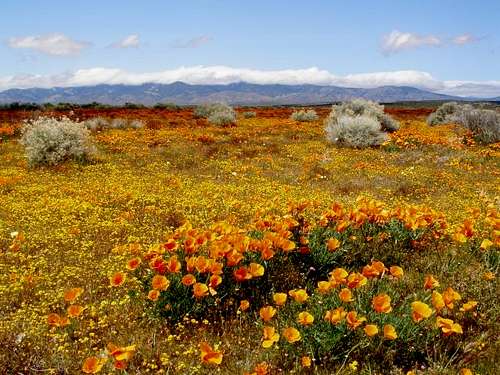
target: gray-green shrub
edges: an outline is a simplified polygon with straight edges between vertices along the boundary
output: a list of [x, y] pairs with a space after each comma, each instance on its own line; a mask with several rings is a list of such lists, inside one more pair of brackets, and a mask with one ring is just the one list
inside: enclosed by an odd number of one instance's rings
[[210, 114], [210, 115], [207, 120], [211, 124], [219, 126], [228, 126], [232, 125], [236, 123], [236, 113], [232, 109], [230, 110], [216, 111]]
[[40, 117], [34, 120], [25, 122], [22, 131], [21, 143], [25, 146], [25, 151], [29, 166], [35, 167], [43, 165], [53, 166], [61, 163], [67, 160], [85, 161], [89, 159], [94, 151], [89, 132], [82, 123], [75, 122], [65, 117], [59, 119], [44, 117]]
[[303, 110], [295, 111], [291, 114], [290, 118], [295, 121], [300, 122], [310, 122], [318, 120], [318, 116], [316, 112], [316, 111], [312, 110]]
[[500, 113], [493, 110], [485, 109], [472, 109], [466, 108], [459, 111], [456, 117], [455, 121], [463, 126], [470, 131], [471, 131], [475, 139], [480, 143], [486, 144], [500, 142]]
[[251, 118], [255, 118], [256, 116], [256, 112], [254, 111], [246, 111], [242, 113], [242, 114], [245, 119]]
[[448, 123], [454, 122], [456, 113], [460, 110], [459, 104], [455, 102], [447, 102], [438, 107], [437, 110], [430, 114], [427, 119], [427, 124], [431, 126]]
[[98, 131], [108, 129], [139, 129], [144, 127], [144, 123], [139, 120], [132, 120], [120, 118], [116, 118], [111, 120], [106, 119], [102, 117], [95, 117], [90, 119], [89, 119], [84, 122], [85, 126], [91, 131]]
[[335, 122], [337, 118], [345, 116], [352, 116], [350, 117], [363, 116], [370, 117], [376, 119], [380, 124], [382, 130], [388, 132], [393, 132], [399, 129], [400, 127], [399, 123], [391, 117], [384, 113], [384, 106], [372, 101], [361, 99], [353, 99], [353, 100], [341, 103], [341, 104], [332, 106], [332, 110], [327, 120], [329, 122]]
[[231, 108], [228, 104], [222, 103], [205, 103], [207, 104], [203, 104], [196, 107], [195, 108], [193, 113], [195, 118], [209, 118], [213, 113], [218, 112], [230, 111], [234, 111], [232, 107]]
[[388, 136], [385, 132], [381, 130], [381, 126], [378, 120], [374, 117], [363, 115], [353, 116], [343, 115], [339, 117], [335, 117], [335, 122], [331, 119], [326, 124], [325, 128], [328, 140], [333, 143], [342, 146], [357, 148], [364, 148], [374, 146], [378, 146], [388, 140]]

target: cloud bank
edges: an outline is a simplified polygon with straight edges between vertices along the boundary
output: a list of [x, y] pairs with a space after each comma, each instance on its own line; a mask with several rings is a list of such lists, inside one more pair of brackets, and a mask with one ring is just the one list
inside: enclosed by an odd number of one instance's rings
[[8, 39], [7, 44], [9, 47], [17, 49], [29, 49], [49, 55], [58, 56], [65, 56], [78, 55], [83, 48], [87, 47], [90, 43], [76, 41], [63, 34], [57, 33], [53, 34], [36, 36], [14, 37]]
[[111, 47], [116, 48], [123, 48], [121, 49], [128, 48], [136, 48], [140, 46], [140, 39], [138, 34], [132, 34], [128, 36], [127, 36], [123, 39], [122, 40], [112, 44]]
[[0, 90], [13, 88], [89, 86], [100, 84], [118, 84], [137, 85], [145, 83], [161, 83], [166, 84], [179, 81], [191, 84], [226, 84], [240, 82], [245, 82], [257, 84], [303, 84], [330, 85], [347, 87], [370, 88], [389, 85], [398, 86], [410, 86], [436, 92], [462, 96], [472, 96], [487, 97], [500, 96], [500, 81], [440, 81], [428, 73], [414, 70], [355, 74], [339, 76], [315, 67], [303, 69], [267, 70], [236, 68], [225, 66], [193, 66], [146, 73], [135, 73], [120, 69], [98, 67], [54, 75], [23, 75], [0, 77]]
[[442, 45], [442, 41], [439, 37], [432, 35], [428, 35], [424, 36], [407, 32], [403, 32], [395, 30], [383, 38], [382, 46], [382, 50], [385, 54], [389, 54], [399, 52], [403, 50], [412, 49], [417, 48], [423, 46], [438, 46]]

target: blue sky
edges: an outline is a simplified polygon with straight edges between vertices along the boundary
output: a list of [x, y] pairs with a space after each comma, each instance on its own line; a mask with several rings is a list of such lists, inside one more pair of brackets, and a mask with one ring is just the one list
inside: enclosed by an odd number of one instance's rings
[[5, 0], [2, 4], [0, 16], [0, 88], [103, 83], [139, 83], [145, 80], [163, 82], [178, 79], [193, 83], [224, 83], [243, 79], [257, 82], [338, 84], [348, 86], [373, 86], [383, 84], [408, 84], [442, 92], [500, 94], [500, 1], [429, 0], [383, 1], [290, 1], [278, 0], [230, 1], [222, 0], [146, 1], [112, 0], [61, 1]]

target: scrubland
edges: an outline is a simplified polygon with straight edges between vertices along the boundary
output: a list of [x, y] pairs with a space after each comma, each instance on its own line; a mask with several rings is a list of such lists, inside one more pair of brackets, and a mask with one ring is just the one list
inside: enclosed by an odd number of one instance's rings
[[19, 137], [20, 123], [34, 113], [4, 110], [0, 114], [0, 366], [1, 373], [100, 373], [125, 372], [131, 374], [273, 374], [278, 373], [359, 374], [498, 374], [498, 250], [500, 245], [499, 192], [499, 144], [477, 145], [468, 132], [454, 125], [428, 126], [425, 120], [431, 109], [385, 109], [402, 125], [378, 148], [355, 149], [333, 146], [326, 140], [323, 122], [330, 108], [318, 107], [312, 121], [294, 121], [288, 108], [239, 108], [235, 125], [221, 127], [194, 116], [190, 109], [136, 109], [78, 110], [64, 114], [79, 121], [99, 116], [142, 121], [143, 128], [105, 129], [90, 133], [96, 147], [94, 159], [83, 163], [71, 161], [52, 167], [29, 168]]

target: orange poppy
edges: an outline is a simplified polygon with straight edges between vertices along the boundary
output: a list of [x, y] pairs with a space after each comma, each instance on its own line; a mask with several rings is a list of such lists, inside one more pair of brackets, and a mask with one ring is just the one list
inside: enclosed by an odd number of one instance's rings
[[392, 311], [392, 308], [390, 304], [391, 302], [391, 297], [386, 294], [382, 294], [375, 296], [372, 300], [372, 306], [375, 311], [379, 313], [388, 313]]
[[446, 306], [450, 310], [454, 308], [454, 302], [457, 301], [461, 300], [461, 295], [452, 288], [448, 287], [443, 293], [443, 299]]
[[478, 302], [476, 301], [471, 300], [466, 303], [464, 303], [460, 309], [460, 311], [466, 312], [471, 310], [475, 308], [478, 304]]
[[308, 356], [304, 356], [302, 357], [301, 358], [301, 363], [302, 367], [308, 368], [311, 367], [312, 362], [310, 357]]
[[240, 307], [239, 307], [241, 311], [245, 311], [250, 307], [250, 303], [249, 301], [245, 299], [246, 300], [241, 300], [240, 303]]
[[350, 289], [346, 288], [343, 288], [339, 293], [338, 295], [342, 302], [347, 303], [353, 301], [352, 293]]
[[347, 282], [346, 281], [347, 276], [348, 278], [348, 274], [346, 270], [342, 268], [336, 268], [328, 275], [331, 277], [329, 278], [333, 280], [338, 284]]
[[427, 289], [432, 289], [437, 287], [440, 285], [437, 279], [434, 278], [434, 276], [429, 274], [430, 275], [425, 275], [424, 282], [424, 288]]
[[190, 274], [186, 274], [182, 279], [182, 284], [186, 286], [190, 286], [196, 283], [196, 279], [194, 275]]
[[355, 329], [361, 325], [362, 323], [366, 321], [366, 318], [364, 317], [358, 317], [356, 311], [351, 311], [347, 313], [346, 318], [347, 323], [351, 329]]
[[148, 292], [148, 299], [152, 301], [157, 301], [160, 295], [160, 292], [158, 290], [154, 289]]
[[432, 293], [432, 298], [431, 298], [434, 308], [438, 311], [442, 310], [445, 307], [445, 303], [442, 294], [435, 290]]
[[313, 324], [314, 320], [314, 317], [309, 312], [305, 311], [304, 312], [300, 312], [298, 316], [297, 322], [304, 326], [308, 326]]
[[350, 288], [358, 288], [367, 284], [367, 278], [363, 275], [359, 273], [352, 273], [348, 276], [347, 281], [347, 286]]
[[274, 343], [278, 342], [280, 336], [276, 331], [275, 333], [275, 328], [271, 326], [265, 326], [263, 330], [263, 338], [262, 347], [267, 348], [271, 347]]
[[450, 335], [454, 333], [461, 334], [463, 333], [462, 327], [457, 323], [450, 319], [443, 318], [438, 316], [436, 319], [436, 326], [441, 329], [445, 336], [446, 336]]
[[127, 263], [126, 268], [131, 271], [132, 271], [138, 268], [138, 267], [141, 263], [141, 259], [137, 257], [130, 259]]
[[319, 293], [324, 294], [325, 294], [329, 293], [332, 288], [332, 282], [328, 281], [319, 281], [317, 285], [318, 285], [318, 289]]
[[296, 302], [301, 303], [305, 302], [309, 297], [305, 289], [293, 289], [295, 290], [290, 290], [288, 294], [293, 298]]
[[234, 277], [237, 282], [242, 282], [248, 280], [249, 280], [253, 277], [252, 276], [250, 272], [249, 273], [246, 267], [240, 267], [233, 272]]
[[107, 358], [103, 357], [97, 357], [93, 356], [85, 359], [82, 366], [82, 372], [83, 372], [87, 374], [95, 374], [99, 372], [107, 361]]
[[338, 249], [339, 249], [341, 243], [340, 242], [338, 239], [333, 237], [333, 238], [328, 239], [327, 243], [327, 247], [328, 251], [332, 252]]
[[286, 302], [287, 298], [287, 294], [285, 293], [274, 293], [273, 296], [273, 300], [277, 306], [283, 306]]
[[271, 306], [266, 306], [264, 307], [263, 307], [259, 310], [259, 314], [262, 320], [266, 322], [270, 321], [273, 318], [276, 313], [276, 309]]
[[151, 284], [153, 289], [160, 291], [164, 291], [165, 290], [169, 287], [170, 283], [170, 282], [165, 276], [161, 275], [155, 275], [152, 279]]
[[84, 290], [82, 288], [76, 287], [78, 288], [72, 288], [68, 290], [64, 293], [64, 300], [71, 303], [74, 301], [82, 294]]
[[299, 331], [296, 328], [290, 327], [286, 328], [285, 328], [282, 333], [285, 338], [289, 343], [293, 343], [297, 342], [301, 340], [301, 335]]
[[397, 338], [397, 334], [394, 326], [390, 324], [386, 324], [383, 329], [384, 337], [385, 339], [389, 340], [393, 340]]
[[412, 309], [412, 317], [414, 321], [415, 322], [419, 322], [424, 319], [428, 318], [432, 315], [433, 311], [432, 310], [427, 304], [420, 301], [416, 301], [411, 303]]
[[404, 272], [402, 268], [398, 266], [391, 266], [390, 269], [390, 273], [393, 277], [398, 278], [398, 279], [403, 277], [404, 276]]
[[60, 327], [61, 318], [59, 314], [55, 313], [50, 313], [47, 317], [47, 324], [50, 326]]
[[110, 284], [112, 287], [116, 287], [120, 286], [124, 283], [126, 279], [126, 275], [122, 272], [116, 272], [114, 275], [109, 278], [110, 282]]
[[108, 343], [107, 348], [108, 353], [117, 361], [127, 361], [131, 359], [134, 354], [136, 347], [135, 345], [131, 345], [123, 347], [120, 347], [112, 343]]
[[80, 316], [84, 309], [82, 306], [78, 305], [70, 305], [67, 309], [67, 313], [69, 317], [75, 318], [79, 316]]
[[220, 365], [222, 363], [223, 355], [220, 351], [214, 350], [208, 343], [204, 342], [203, 342], [201, 343], [200, 344], [200, 353], [201, 361], [206, 364], [216, 365]]
[[333, 310], [330, 310], [325, 313], [324, 319], [329, 322], [333, 324], [337, 324], [341, 322], [345, 317], [347, 314], [342, 306]]
[[114, 368], [120, 370], [125, 370], [127, 368], [128, 364], [129, 363], [125, 360], [120, 360], [122, 361], [115, 360], [113, 364]]
[[222, 283], [222, 277], [218, 275], [212, 275], [210, 278], [209, 283], [209, 287], [214, 288], [215, 288]]
[[265, 271], [263, 266], [257, 263], [251, 263], [248, 269], [252, 277], [259, 277], [264, 275], [264, 271]]
[[163, 244], [163, 246], [167, 252], [174, 252], [178, 247], [178, 245], [175, 239], [171, 238], [169, 239], [168, 239], [166, 243]]
[[375, 336], [379, 331], [377, 326], [373, 324], [366, 324], [364, 328], [365, 334], [369, 337]]
[[207, 295], [209, 290], [207, 285], [206, 284], [197, 282], [198, 283], [193, 284], [193, 293], [196, 298], [201, 298], [206, 296]]
[[168, 272], [173, 273], [179, 273], [181, 270], [181, 264], [179, 260], [178, 261], [177, 256], [172, 256], [167, 260], [166, 265]]

